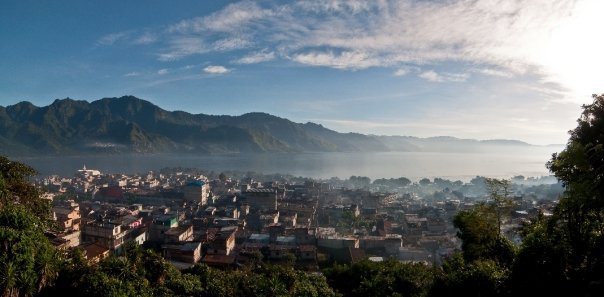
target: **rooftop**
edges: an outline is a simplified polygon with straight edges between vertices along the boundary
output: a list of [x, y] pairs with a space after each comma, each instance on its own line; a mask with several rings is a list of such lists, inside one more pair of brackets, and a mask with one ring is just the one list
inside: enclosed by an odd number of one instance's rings
[[251, 189], [247, 189], [249, 190], [244, 191], [244, 193], [275, 193], [276, 191], [275, 189], [259, 188], [261, 189], [253, 188]]
[[197, 181], [192, 181], [186, 184], [186, 186], [199, 187], [201, 187], [205, 185], [206, 184], [205, 182], [200, 180], [195, 180]]

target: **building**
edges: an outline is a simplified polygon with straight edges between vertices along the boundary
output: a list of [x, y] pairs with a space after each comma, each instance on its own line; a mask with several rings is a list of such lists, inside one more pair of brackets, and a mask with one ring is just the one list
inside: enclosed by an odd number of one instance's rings
[[187, 226], [180, 226], [172, 228], [164, 232], [164, 242], [178, 242], [191, 241], [193, 238], [193, 227], [194, 226], [191, 225]]
[[237, 228], [235, 227], [226, 227], [218, 231], [208, 238], [210, 242], [207, 247], [207, 254], [211, 254], [230, 255], [235, 247], [235, 240]]
[[141, 228], [137, 229], [134, 229], [128, 230], [126, 237], [128, 242], [133, 242], [137, 245], [142, 245], [147, 241], [148, 237], [148, 233], [145, 229]]
[[164, 215], [160, 215], [154, 218], [152, 223], [149, 228], [149, 240], [158, 242], [164, 240], [164, 233], [172, 228], [178, 227], [178, 217], [176, 214]]
[[170, 261], [183, 263], [194, 264], [200, 261], [201, 257], [201, 242], [188, 242], [181, 244], [167, 244], [162, 246], [162, 254], [164, 258]]
[[184, 196], [184, 200], [192, 203], [196, 204], [200, 203], [202, 206], [207, 204], [210, 190], [209, 186], [206, 182], [199, 180], [195, 180], [197, 181], [190, 182], [185, 185], [183, 189]]
[[82, 245], [81, 248], [82, 248], [87, 261], [92, 264], [95, 264], [99, 262], [105, 258], [109, 256], [110, 251], [107, 247], [94, 243], [87, 243], [89, 244]]
[[409, 262], [432, 263], [433, 263], [433, 259], [432, 254], [428, 250], [420, 248], [406, 247], [401, 247], [399, 250], [398, 258], [400, 261]]
[[114, 251], [120, 248], [124, 241], [125, 232], [123, 232], [120, 225], [109, 222], [103, 222], [91, 221], [83, 226], [82, 235], [82, 240], [85, 242], [97, 243], [97, 244], [107, 248]]
[[399, 250], [403, 245], [402, 236], [394, 234], [389, 234], [386, 236], [365, 236], [360, 238], [359, 243], [359, 247], [367, 251], [374, 251], [379, 250], [391, 255], [396, 255], [399, 251]]
[[203, 258], [202, 262], [207, 265], [213, 267], [218, 267], [223, 268], [234, 267], [236, 262], [236, 257], [232, 255], [212, 254], [208, 254]]
[[317, 248], [313, 245], [302, 245], [298, 247], [298, 257], [300, 260], [307, 261], [315, 261], [317, 258]]
[[81, 240], [81, 218], [79, 205], [72, 201], [59, 203], [53, 207], [53, 215], [58, 224], [60, 231], [61, 232], [53, 236], [58, 240], [55, 242], [62, 242], [57, 246], [72, 247], [80, 246]]
[[317, 246], [320, 248], [330, 249], [353, 248], [359, 248], [359, 239], [352, 237], [328, 236], [330, 237], [321, 237], [317, 239]]
[[277, 210], [277, 190], [270, 188], [266, 189], [264, 188], [256, 189], [252, 188], [246, 190], [241, 193], [247, 202], [250, 207], [259, 210], [265, 209], [270, 210]]
[[53, 208], [53, 213], [54, 217], [62, 231], [69, 232], [76, 231], [80, 231], [80, 224], [81, 218], [79, 205], [73, 201], [68, 201], [68, 202], [56, 204]]
[[77, 169], [76, 176], [82, 178], [86, 180], [97, 177], [101, 175], [101, 172], [97, 170], [89, 169], [87, 169], [85, 165], [84, 165], [82, 169], [78, 170]]

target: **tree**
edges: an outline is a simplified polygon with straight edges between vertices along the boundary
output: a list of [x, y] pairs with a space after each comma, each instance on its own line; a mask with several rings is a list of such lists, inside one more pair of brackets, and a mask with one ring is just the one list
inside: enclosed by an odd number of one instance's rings
[[356, 188], [364, 188], [368, 187], [371, 183], [371, 179], [369, 177], [359, 176], [352, 176], [349, 178], [349, 182]]
[[462, 240], [462, 248], [464, 260], [469, 263], [479, 260], [492, 260], [502, 265], [507, 266], [511, 265], [514, 258], [515, 248], [511, 242], [501, 235], [499, 231], [497, 209], [494, 204], [481, 203], [469, 210], [465, 210], [458, 213], [454, 218], [454, 226], [459, 229], [457, 236]]
[[558, 237], [559, 233], [552, 233], [550, 222], [546, 217], [540, 215], [523, 226], [522, 231], [523, 240], [513, 265], [511, 277], [511, 285], [512, 295], [517, 296], [570, 296], [578, 293], [569, 288], [565, 269], [567, 261], [567, 247], [564, 246], [564, 240]]
[[351, 210], [344, 210], [340, 219], [337, 223], [338, 227], [349, 228], [355, 228], [359, 227], [361, 220], [362, 219], [357, 216], [355, 216], [354, 212]]
[[434, 178], [434, 179], [433, 183], [439, 187], [443, 189], [446, 188], [452, 188], [454, 183], [449, 180], [441, 178]]
[[508, 215], [513, 205], [513, 201], [509, 198], [511, 185], [511, 181], [507, 180], [490, 178], [486, 178], [485, 181], [486, 186], [489, 197], [493, 202], [496, 210], [497, 216], [498, 232], [498, 236], [501, 236], [501, 229], [504, 217]]
[[327, 268], [323, 271], [326, 276], [329, 283], [337, 292], [345, 296], [425, 296], [430, 289], [435, 275], [435, 271], [432, 267], [419, 263], [414, 264], [406, 263], [401, 263], [395, 260], [391, 260], [384, 262], [373, 262], [365, 260], [360, 262], [349, 265], [337, 265]]
[[28, 179], [36, 173], [34, 169], [22, 163], [11, 161], [5, 157], [0, 156], [0, 290], [3, 296], [29, 296], [33, 295], [52, 283], [56, 277], [60, 263], [60, 257], [44, 235], [45, 228], [50, 224], [50, 202], [40, 198], [37, 188], [30, 183]]
[[227, 179], [228, 178], [224, 172], [221, 172], [218, 177], [220, 181], [225, 182]]
[[584, 105], [577, 127], [570, 131], [570, 137], [565, 149], [559, 153], [553, 154], [547, 166], [565, 187], [565, 192], [556, 207], [553, 215], [550, 219], [542, 218], [526, 226], [524, 240], [514, 267], [513, 280], [513, 291], [518, 292], [536, 291], [543, 286], [556, 295], [595, 296], [604, 291], [604, 95], [594, 95], [592, 104]]
[[29, 166], [19, 162], [12, 161], [3, 156], [0, 156], [0, 208], [12, 205], [20, 205], [32, 212], [38, 217], [42, 219], [41, 223], [46, 224], [52, 220], [50, 201], [45, 199], [41, 199], [38, 189], [31, 183], [29, 179], [37, 174], [35, 170]]
[[473, 178], [472, 178], [470, 182], [473, 185], [477, 187], [483, 187], [485, 186], [485, 182], [486, 178], [481, 176], [477, 176]]
[[411, 182], [408, 178], [404, 177], [400, 177], [395, 180], [396, 184], [400, 186], [405, 187], [411, 184]]
[[9, 195], [8, 191], [6, 188], [6, 184], [2, 175], [0, 175], [0, 207], [5, 204], [8, 199], [8, 195]]
[[19, 205], [5, 205], [0, 211], [0, 291], [3, 296], [32, 296], [53, 282], [59, 269], [60, 259], [56, 251], [45, 236], [41, 227], [43, 225], [40, 219], [23, 206]]
[[506, 268], [491, 260], [479, 260], [469, 263], [465, 262], [464, 259], [458, 254], [448, 259], [443, 263], [442, 272], [436, 276], [433, 287], [430, 292], [430, 296], [505, 296], [507, 292], [507, 281], [509, 272]]
[[380, 185], [392, 187], [405, 187], [411, 184], [410, 180], [404, 177], [401, 177], [396, 179], [392, 178], [388, 179], [382, 178], [374, 180], [373, 183], [375, 185]]

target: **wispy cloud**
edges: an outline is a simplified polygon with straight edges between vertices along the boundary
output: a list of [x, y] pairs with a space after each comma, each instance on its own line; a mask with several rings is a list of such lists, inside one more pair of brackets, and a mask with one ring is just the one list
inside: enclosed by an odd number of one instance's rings
[[252, 22], [258, 21], [269, 17], [275, 13], [272, 9], [262, 9], [257, 3], [250, 1], [243, 1], [228, 5], [223, 9], [208, 16], [195, 18], [182, 21], [169, 27], [167, 31], [187, 34], [208, 31], [232, 33], [234, 29], [242, 29], [247, 26]]
[[133, 42], [134, 44], [143, 45], [151, 44], [157, 41], [158, 40], [158, 36], [157, 35], [150, 32], [145, 32], [134, 40]]
[[463, 73], [438, 73], [432, 70], [428, 70], [428, 71], [423, 72], [418, 75], [420, 78], [433, 82], [462, 82], [466, 81], [469, 77], [469, 74]]
[[206, 73], [211, 74], [225, 74], [231, 71], [228, 69], [226, 67], [218, 65], [211, 65], [206, 67], [202, 70]]
[[234, 61], [234, 63], [239, 64], [253, 64], [265, 62], [274, 60], [276, 57], [275, 53], [271, 51], [263, 50], [264, 51], [254, 52], [249, 54], [245, 56]]
[[514, 76], [514, 73], [510, 71], [500, 70], [502, 69], [488, 68], [471, 68], [470, 71], [491, 76], [501, 77], [506, 78], [510, 78]]
[[136, 71], [134, 72], [130, 72], [123, 75], [125, 77], [133, 77], [142, 75], [139, 73], [141, 72], [136, 72]]
[[217, 51], [228, 51], [246, 48], [250, 46], [252, 42], [244, 38], [238, 37], [230, 37], [232, 38], [227, 38], [218, 40], [213, 43], [212, 46], [212, 50]]
[[395, 76], [404, 76], [408, 74], [409, 72], [409, 70], [404, 68], [400, 68], [396, 70], [395, 70], [393, 74]]
[[122, 32], [119, 32], [106, 35], [97, 40], [97, 44], [100, 45], [107, 46], [112, 45], [120, 40], [123, 40], [130, 36], [130, 32], [126, 31]]
[[160, 53], [158, 59], [161, 61], [173, 61], [191, 55], [205, 53], [209, 51], [203, 40], [199, 38], [186, 36], [184, 37], [174, 38], [169, 41], [169, 47], [164, 52]]
[[304, 64], [315, 66], [324, 66], [339, 69], [363, 69], [379, 65], [381, 64], [379, 60], [371, 57], [367, 54], [362, 52], [355, 52], [347, 51], [337, 54], [330, 51], [328, 52], [322, 52], [312, 51], [312, 52], [296, 54], [292, 57], [292, 60]]
[[167, 69], [161, 69], [157, 71], [157, 74], [160, 75], [164, 75], [169, 73], [169, 70]]
[[[423, 1], [417, 0], [351, 1], [345, 0], [318, 1], [309, 0], [284, 4], [248, 1], [233, 3], [214, 13], [178, 22], [155, 32], [163, 42], [158, 59], [164, 61], [172, 61], [196, 55], [222, 51], [241, 50], [248, 53], [234, 63], [249, 64], [279, 58], [310, 66], [327, 67], [346, 70], [358, 70], [373, 67], [389, 67], [396, 73], [402, 74], [401, 65], [426, 66], [449, 62], [466, 63], [477, 74], [508, 78], [531, 71], [543, 77], [543, 81], [554, 82], [566, 86], [575, 93], [591, 88], [595, 92], [599, 85], [597, 77], [604, 65], [604, 59], [599, 58], [604, 48], [604, 42], [583, 32], [591, 32], [603, 23], [597, 12], [604, 9], [604, 2], [597, 0], [520, 0], [514, 1], [480, 0]], [[434, 81], [464, 81], [468, 75], [458, 76], [424, 71], [421, 75]], [[101, 38], [100, 44], [110, 45], [125, 37], [121, 32]], [[263, 50], [267, 53], [263, 56], [257, 53]]]

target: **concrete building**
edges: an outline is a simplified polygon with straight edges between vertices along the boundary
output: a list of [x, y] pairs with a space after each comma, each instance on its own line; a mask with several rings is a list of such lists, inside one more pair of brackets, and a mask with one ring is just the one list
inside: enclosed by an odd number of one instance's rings
[[162, 246], [162, 254], [164, 258], [170, 261], [183, 263], [194, 264], [200, 261], [201, 257], [201, 242], [189, 242], [182, 244], [168, 244]]
[[81, 217], [79, 205], [73, 201], [68, 201], [59, 203], [53, 207], [53, 215], [60, 229], [60, 233], [54, 235], [56, 239], [63, 242], [57, 246], [72, 247], [80, 246], [81, 240]]
[[317, 248], [313, 245], [302, 245], [298, 247], [298, 255], [297, 255], [300, 260], [307, 261], [312, 261], [317, 259]]
[[193, 227], [194, 226], [191, 225], [187, 226], [180, 226], [172, 228], [164, 232], [164, 242], [180, 242], [191, 241], [193, 238]]
[[403, 244], [402, 237], [401, 235], [390, 234], [386, 236], [365, 236], [360, 239], [359, 247], [367, 251], [381, 250], [388, 254], [395, 255], [398, 253]]
[[317, 239], [317, 246], [320, 248], [332, 249], [351, 248], [359, 248], [359, 239], [352, 237], [341, 237], [339, 236], [333, 237], [321, 237]]
[[226, 227], [217, 232], [213, 234], [212, 238], [209, 238], [210, 242], [207, 248], [207, 254], [213, 254], [230, 255], [233, 250], [235, 246], [235, 237], [237, 228], [230, 227]]
[[261, 188], [259, 189], [249, 189], [242, 191], [242, 195], [246, 200], [249, 206], [257, 210], [267, 209], [272, 210], [277, 210], [277, 189], [268, 188], [268, 189]]
[[176, 214], [164, 214], [166, 215], [161, 215], [154, 218], [152, 223], [149, 227], [149, 240], [158, 242], [164, 240], [164, 233], [172, 228], [178, 227], [178, 218]]
[[202, 206], [207, 204], [210, 190], [209, 186], [206, 182], [199, 180], [190, 182], [185, 185], [183, 189], [184, 197], [185, 201], [197, 204], [200, 203]]
[[406, 247], [402, 247], [399, 249], [398, 260], [406, 262], [414, 262], [429, 263], [427, 264], [433, 263], [433, 258], [432, 253], [425, 249], [420, 248]]
[[62, 231], [69, 232], [76, 231], [80, 231], [80, 224], [81, 218], [79, 205], [73, 201], [67, 201], [69, 202], [59, 203], [53, 207], [53, 213], [54, 217]]
[[87, 242], [96, 243], [109, 249], [113, 251], [119, 249], [122, 245], [124, 241], [125, 232], [123, 232], [121, 226], [110, 222], [101, 222], [91, 221], [83, 226], [82, 235], [82, 241]]
[[94, 243], [90, 243], [86, 244], [81, 246], [81, 247], [85, 256], [87, 261], [91, 264], [95, 264], [108, 257], [110, 253], [110, 251], [107, 247]]

